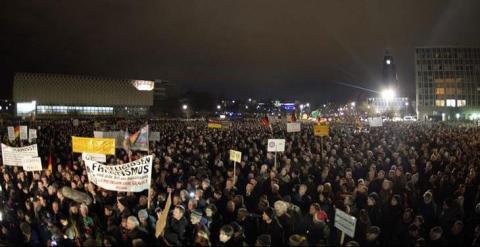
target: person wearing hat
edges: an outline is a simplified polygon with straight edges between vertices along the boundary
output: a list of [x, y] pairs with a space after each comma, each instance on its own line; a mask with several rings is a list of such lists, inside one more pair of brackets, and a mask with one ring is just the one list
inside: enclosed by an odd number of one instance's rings
[[155, 218], [149, 215], [147, 210], [145, 209], [141, 209], [138, 213], [138, 218], [140, 223], [140, 227], [141, 227], [147, 231], [148, 233], [153, 235], [155, 231], [156, 222]]
[[190, 215], [190, 223], [187, 228], [187, 230], [186, 237], [189, 238], [187, 242], [191, 245], [193, 245], [195, 241], [196, 237], [199, 232], [204, 232], [208, 234], [209, 235], [210, 234], [206, 225], [206, 221], [202, 216], [202, 212], [194, 209]]
[[365, 243], [361, 246], [381, 246], [379, 239], [379, 238], [381, 231], [379, 227], [377, 226], [369, 226], [366, 232], [365, 241]]
[[328, 217], [326, 213], [322, 210], [321, 209], [319, 210], [313, 214], [312, 218], [313, 218], [312, 222], [307, 227], [307, 236], [309, 244], [310, 245], [316, 245], [320, 242], [329, 240], [330, 230], [330, 229], [327, 223], [328, 221]]
[[261, 234], [263, 235], [258, 236], [255, 244], [256, 247], [270, 247], [272, 245], [271, 236], [266, 234]]
[[282, 226], [277, 219], [274, 214], [274, 210], [272, 208], [268, 207], [263, 211], [262, 216], [262, 221], [260, 225], [260, 233], [270, 235], [272, 239], [272, 243], [270, 243], [274, 246], [279, 246], [283, 244], [284, 242], [284, 231]]

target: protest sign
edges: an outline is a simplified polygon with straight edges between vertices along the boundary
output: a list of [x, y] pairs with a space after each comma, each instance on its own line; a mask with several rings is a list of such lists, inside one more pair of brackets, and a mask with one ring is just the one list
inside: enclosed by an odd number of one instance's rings
[[151, 181], [152, 161], [154, 156], [150, 155], [129, 163], [118, 165], [105, 165], [94, 161], [88, 160], [85, 161], [89, 181], [106, 190], [126, 192], [140, 192], [149, 189]]
[[23, 147], [11, 147], [2, 143], [1, 145], [2, 149], [2, 155], [3, 163], [4, 165], [15, 166], [22, 166], [22, 161], [24, 158], [28, 158], [37, 157], [38, 155], [38, 151], [37, 144], [32, 145]]
[[301, 123], [297, 122], [293, 123], [287, 123], [287, 132], [291, 133], [292, 132], [300, 132], [301, 130]]
[[26, 158], [22, 159], [22, 165], [24, 170], [27, 171], [40, 171], [43, 169], [42, 166], [41, 159], [38, 157], [33, 157], [31, 158]]
[[78, 137], [72, 136], [72, 148], [73, 152], [80, 153], [87, 153], [106, 154], [115, 155], [115, 139], [107, 138], [94, 138]]

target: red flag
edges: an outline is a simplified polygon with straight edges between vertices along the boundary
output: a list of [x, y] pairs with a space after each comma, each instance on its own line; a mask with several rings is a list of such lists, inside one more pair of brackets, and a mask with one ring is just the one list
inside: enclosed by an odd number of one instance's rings
[[14, 129], [15, 138], [19, 138], [20, 134], [20, 126], [16, 126]]
[[269, 120], [267, 116], [265, 116], [265, 117], [261, 119], [261, 123], [266, 127], [268, 127], [270, 125]]
[[293, 123], [297, 121], [296, 114], [295, 115], [296, 111], [294, 109], [291, 115], [287, 120], [287, 122], [292, 123]]
[[50, 152], [49, 154], [48, 161], [48, 165], [47, 169], [50, 171], [53, 171], [53, 165], [52, 156]]

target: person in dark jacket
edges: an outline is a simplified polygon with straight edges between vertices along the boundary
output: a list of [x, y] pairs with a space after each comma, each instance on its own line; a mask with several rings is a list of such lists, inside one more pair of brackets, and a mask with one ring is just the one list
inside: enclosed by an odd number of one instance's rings
[[133, 245], [133, 241], [137, 239], [142, 239], [146, 244], [150, 243], [150, 241], [148, 233], [142, 228], [140, 228], [140, 223], [136, 216], [131, 216], [127, 218], [127, 230], [128, 244], [129, 246]]
[[448, 242], [447, 240], [443, 235], [443, 231], [441, 227], [437, 226], [431, 229], [429, 235], [430, 240], [429, 245], [432, 246], [448, 246]]
[[229, 224], [228, 225], [224, 225], [220, 230], [219, 237], [219, 241], [217, 244], [217, 246], [227, 246], [225, 247], [235, 246], [234, 239], [233, 240], [234, 231], [233, 227]]
[[364, 244], [361, 245], [363, 246], [381, 246], [379, 239], [379, 238], [381, 231], [379, 227], [375, 226], [369, 226], [366, 232], [365, 240]]
[[185, 210], [182, 205], [177, 205], [173, 211], [173, 217], [171, 217], [167, 223], [166, 231], [165, 232], [165, 237], [170, 244], [177, 245], [177, 246], [182, 245], [182, 244], [185, 240], [185, 234], [188, 223], [187, 219], [184, 216]]
[[273, 209], [269, 207], [264, 210], [264, 211], [262, 215], [262, 222], [260, 228], [260, 233], [262, 234], [266, 234], [271, 236], [272, 242], [271, 244], [274, 246], [279, 246], [283, 244], [284, 242], [284, 231], [282, 226], [274, 215]]

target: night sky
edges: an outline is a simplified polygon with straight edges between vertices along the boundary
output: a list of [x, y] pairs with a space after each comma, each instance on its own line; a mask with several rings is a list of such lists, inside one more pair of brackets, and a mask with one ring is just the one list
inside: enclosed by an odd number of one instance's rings
[[313, 0], [256, 0], [252, 1], [204, 0], [134, 1], [117, 0], [75, 1], [74, 0], [24, 1], [0, 1], [0, 97], [9, 96], [8, 82], [13, 72], [42, 72], [82, 74], [141, 79], [163, 79], [177, 82], [185, 88], [244, 98], [250, 97], [299, 99], [322, 103], [327, 100], [340, 100], [354, 99], [364, 95], [364, 91], [348, 88], [337, 83], [349, 83], [377, 90], [381, 84], [382, 63], [384, 52], [388, 49], [395, 59], [398, 75], [404, 95], [414, 97], [414, 47], [436, 45], [480, 46], [480, 1], [406, 0], [333, 0], [329, 1]]

